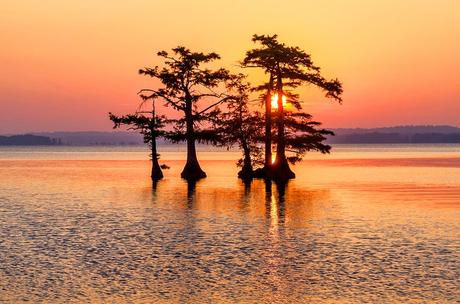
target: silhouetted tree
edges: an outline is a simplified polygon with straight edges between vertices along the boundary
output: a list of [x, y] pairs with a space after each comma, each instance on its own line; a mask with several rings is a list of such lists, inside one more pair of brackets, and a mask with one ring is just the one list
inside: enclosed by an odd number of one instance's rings
[[[264, 150], [265, 157], [264, 160], [264, 166], [263, 170], [264, 174], [268, 175], [272, 165], [272, 109], [271, 100], [274, 88], [274, 70], [276, 57], [272, 50], [266, 47], [263, 47], [250, 50], [246, 52], [246, 55], [242, 62], [242, 67], [256, 67], [264, 69], [265, 73], [269, 75], [269, 79], [267, 83], [261, 85], [252, 89], [256, 91], [262, 92], [261, 97], [265, 110], [265, 127]], [[259, 41], [261, 36], [254, 35], [252, 40], [255, 42]], [[265, 44], [270, 44], [271, 42], [267, 40]]]
[[[161, 68], [157, 67], [140, 69], [138, 73], [150, 76], [159, 80], [163, 86], [157, 89], [146, 89], [142, 90], [146, 97], [164, 99], [165, 105], [183, 113], [183, 117], [178, 119], [170, 120], [174, 126], [174, 130], [166, 135], [168, 139], [174, 142], [187, 141], [187, 161], [181, 174], [182, 178], [189, 180], [197, 180], [207, 176], [198, 163], [196, 152], [195, 141], [217, 143], [219, 133], [205, 124], [218, 114], [216, 106], [226, 101], [229, 97], [222, 93], [215, 92], [230, 76], [228, 71], [222, 68], [213, 70], [202, 66], [208, 63], [220, 59], [219, 55], [215, 53], [209, 53], [193, 52], [184, 47], [180, 46], [172, 49], [172, 57], [165, 51], [158, 52], [158, 56], [163, 57], [165, 66]], [[208, 104], [200, 106], [207, 99]]]
[[[160, 116], [155, 114], [154, 100], [152, 100], [152, 107], [151, 111], [139, 111], [134, 114], [130, 114], [122, 116], [117, 116], [109, 112], [109, 117], [114, 124], [114, 128], [118, 128], [124, 125], [128, 126], [128, 129], [137, 131], [142, 134], [145, 143], [149, 144], [151, 151], [152, 166], [151, 173], [151, 178], [155, 181], [163, 178], [163, 174], [158, 161], [159, 157], [156, 147], [156, 138], [166, 135], [163, 129], [167, 121], [166, 116]], [[149, 99], [141, 96], [145, 101]]]
[[[320, 88], [326, 92], [326, 97], [331, 98], [341, 102], [342, 85], [337, 79], [331, 80], [326, 80], [320, 73], [320, 68], [314, 65], [309, 55], [297, 47], [289, 47], [282, 43], [278, 42], [277, 35], [270, 36], [262, 35], [254, 35], [252, 40], [262, 46], [259, 48], [248, 51], [242, 65], [249, 67], [256, 67], [263, 68], [265, 73], [269, 74], [269, 81], [267, 84], [268, 95], [266, 99], [266, 104], [270, 103], [268, 96], [272, 97], [274, 91], [277, 97], [276, 124], [277, 130], [276, 135], [277, 139], [276, 156], [275, 160], [268, 173], [273, 178], [277, 180], [283, 180], [294, 178], [295, 175], [290, 168], [286, 154], [286, 115], [285, 106], [290, 106], [295, 110], [301, 110], [301, 104], [297, 96], [289, 91], [301, 85], [308, 84], [312, 84]], [[301, 137], [297, 140], [303, 139], [310, 141], [314, 138], [311, 137]], [[299, 119], [302, 117], [289, 115], [293, 118]], [[310, 147], [316, 146], [309, 143]], [[266, 112], [270, 107], [266, 106]], [[300, 147], [299, 142], [295, 143]], [[266, 117], [272, 115], [266, 114]]]
[[221, 134], [221, 140], [224, 145], [231, 146], [237, 145], [242, 149], [243, 157], [239, 160], [237, 164], [242, 169], [237, 175], [243, 179], [251, 179], [253, 176], [254, 167], [263, 163], [261, 155], [261, 150], [258, 144], [262, 137], [261, 126], [263, 122], [261, 115], [257, 112], [251, 113], [248, 106], [251, 87], [249, 83], [245, 82], [245, 76], [241, 74], [233, 76], [232, 80], [228, 82], [227, 87], [232, 97], [227, 100], [226, 104], [227, 110], [220, 114], [216, 120], [216, 124]]
[[[284, 141], [286, 150], [292, 155], [287, 157], [288, 162], [293, 164], [301, 160], [306, 152], [311, 151], [318, 151], [322, 153], [329, 153], [331, 148], [332, 147], [324, 143], [328, 135], [335, 135], [332, 131], [318, 128], [322, 123], [312, 120], [312, 115], [302, 112], [295, 112], [286, 111], [284, 117]], [[276, 135], [275, 141], [277, 144], [278, 138]]]

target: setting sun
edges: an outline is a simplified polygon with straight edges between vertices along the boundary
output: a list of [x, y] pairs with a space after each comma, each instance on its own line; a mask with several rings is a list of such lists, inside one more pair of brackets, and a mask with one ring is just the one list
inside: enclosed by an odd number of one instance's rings
[[[273, 109], [278, 109], [278, 94], [274, 94], [271, 98], [271, 105]], [[282, 99], [282, 103], [283, 107], [286, 105], [287, 101], [286, 95], [285, 97], [283, 94]]]

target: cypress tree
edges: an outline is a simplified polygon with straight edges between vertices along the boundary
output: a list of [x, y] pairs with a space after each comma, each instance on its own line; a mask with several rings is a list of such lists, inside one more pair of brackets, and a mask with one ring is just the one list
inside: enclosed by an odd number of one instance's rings
[[228, 96], [224, 93], [215, 91], [231, 77], [226, 69], [221, 68], [213, 70], [204, 65], [221, 58], [214, 52], [209, 53], [193, 52], [181, 46], [172, 49], [172, 55], [165, 51], [158, 52], [157, 55], [163, 58], [165, 66], [140, 69], [138, 73], [158, 79], [163, 86], [157, 89], [145, 89], [141, 91], [150, 98], [159, 98], [163, 100], [166, 106], [170, 107], [182, 114], [181, 118], [169, 120], [174, 126], [173, 131], [167, 133], [165, 137], [174, 142], [187, 141], [187, 160], [180, 177], [189, 180], [197, 180], [207, 176], [198, 163], [195, 142], [205, 142], [218, 143], [218, 131], [212, 128], [206, 127], [208, 122], [212, 120], [219, 112], [215, 107], [227, 100]]

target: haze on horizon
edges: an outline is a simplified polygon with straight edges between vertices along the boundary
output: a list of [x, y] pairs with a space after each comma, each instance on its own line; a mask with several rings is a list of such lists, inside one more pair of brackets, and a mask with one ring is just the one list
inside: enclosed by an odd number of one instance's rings
[[[160, 64], [155, 52], [181, 45], [200, 51], [214, 51], [223, 56], [220, 64], [234, 71], [240, 71], [236, 63], [252, 45], [251, 34], [278, 34], [281, 42], [298, 46], [311, 54], [314, 62], [322, 68], [325, 77], [340, 79], [344, 85], [344, 104], [340, 106], [325, 100], [317, 90], [309, 86], [299, 91], [306, 102], [304, 109], [329, 128], [350, 127], [372, 127], [396, 125], [425, 124], [460, 125], [460, 2], [455, 0], [366, 1], [362, 0], [334, 1], [225, 1], [150, 1], [146, 0], [120, 1], [86, 0], [71, 2], [52, 0], [5, 0], [0, 13], [0, 67], [0, 133], [14, 133], [36, 131], [54, 131], [111, 130], [111, 125], [106, 112], [125, 113], [132, 112], [139, 101], [136, 94], [139, 89], [155, 85], [152, 80], [137, 74], [138, 68]], [[251, 83], [259, 83], [263, 79], [255, 71], [243, 70], [250, 75]]]

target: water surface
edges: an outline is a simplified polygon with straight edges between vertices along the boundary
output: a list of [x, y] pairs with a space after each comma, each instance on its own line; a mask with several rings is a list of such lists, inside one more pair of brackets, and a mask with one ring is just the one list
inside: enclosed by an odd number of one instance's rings
[[209, 177], [192, 185], [178, 178], [185, 153], [179, 148], [166, 148], [161, 159], [172, 168], [165, 171], [165, 179], [156, 184], [150, 183], [146, 149], [137, 147], [45, 147], [39, 148], [9, 147], [0, 149], [0, 302], [68, 303], [307, 303], [459, 303], [460, 296], [460, 145], [365, 145], [361, 146], [338, 146], [330, 156], [313, 154], [294, 168], [297, 178], [286, 185], [267, 184], [259, 180], [247, 185], [235, 178], [237, 152], [200, 151], [199, 156]]

